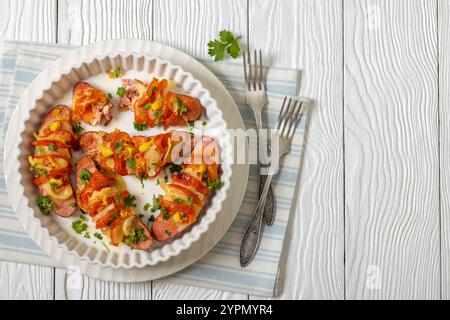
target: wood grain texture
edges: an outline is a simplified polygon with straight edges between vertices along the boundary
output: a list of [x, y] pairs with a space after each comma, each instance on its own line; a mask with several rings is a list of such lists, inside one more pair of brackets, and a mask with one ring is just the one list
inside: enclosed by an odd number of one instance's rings
[[56, 42], [56, 30], [57, 0], [18, 0], [14, 1], [10, 0], [1, 2], [0, 19], [0, 36], [10, 39], [29, 41]]
[[450, 51], [450, 2], [445, 0], [439, 0], [438, 5], [439, 65], [439, 99], [440, 121], [440, 164], [441, 208], [441, 263], [442, 277], [441, 281], [442, 291], [442, 298], [446, 300], [450, 299], [450, 58], [448, 54]]
[[53, 268], [44, 267], [8, 262], [0, 262], [0, 300], [42, 300], [53, 299], [54, 295], [53, 286]]
[[300, 94], [314, 100], [315, 104], [312, 111], [309, 131], [304, 152], [304, 160], [301, 175], [297, 205], [289, 232], [289, 250], [283, 253], [290, 258], [284, 260], [282, 272], [283, 280], [280, 298], [295, 299], [344, 299], [344, 251], [343, 172], [343, 114], [342, 79], [343, 75], [342, 56], [342, 1], [329, 0], [317, 1], [313, 0], [291, 1], [258, 1], [250, 0], [249, 17], [249, 43], [251, 48], [262, 48], [265, 55], [270, 57], [270, 64], [280, 66], [302, 69], [302, 78]]
[[437, 56], [436, 1], [414, 1], [400, 0], [378, 1], [352, 0], [344, 2], [345, 43], [345, 162], [346, 228], [346, 291], [348, 299], [427, 299], [440, 297], [439, 215], [439, 190]]
[[123, 38], [127, 38], [152, 39], [152, 0], [136, 0], [132, 1], [120, 0], [103, 0], [99, 1], [79, 0], [59, 0], [58, 5], [58, 42], [63, 43], [68, 43], [77, 45], [86, 44], [101, 40]]
[[[62, 269], [56, 269], [55, 278], [55, 299], [58, 300], [150, 300], [152, 296], [152, 288], [150, 282], [128, 284], [102, 281], [79, 275], [80, 274], [74, 275]], [[66, 285], [70, 282], [70, 285]]]
[[236, 34], [244, 36], [242, 40], [245, 46], [245, 38], [247, 30], [247, 0], [233, 0], [229, 1], [215, 0], [154, 0], [154, 40], [160, 42], [167, 44], [184, 51], [198, 58], [209, 58], [207, 51], [207, 43], [218, 36], [219, 31], [225, 29], [232, 31]]
[[181, 285], [168, 283], [163, 280], [153, 281], [153, 300], [187, 300], [191, 299], [202, 300], [248, 300], [248, 295], [243, 294], [239, 294], [217, 290], [212, 290], [203, 288]]

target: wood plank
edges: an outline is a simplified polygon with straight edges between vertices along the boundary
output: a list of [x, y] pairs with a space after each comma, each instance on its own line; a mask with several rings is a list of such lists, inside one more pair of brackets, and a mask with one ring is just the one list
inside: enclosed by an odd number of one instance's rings
[[10, 39], [29, 41], [56, 42], [56, 16], [57, 0], [34, 0], [30, 1], [22, 0], [6, 0], [2, 2], [2, 10], [0, 10], [0, 36]]
[[218, 36], [219, 31], [225, 29], [232, 31], [236, 34], [241, 35], [245, 38], [247, 31], [247, 0], [241, 0], [224, 1], [218, 0], [194, 0], [190, 1], [178, 0], [154, 0], [154, 40], [160, 42], [167, 44], [182, 50], [200, 59], [210, 58], [207, 53], [207, 43]]
[[130, 283], [132, 284], [101, 281], [69, 272], [64, 269], [56, 269], [55, 282], [55, 299], [58, 300], [150, 300], [152, 297], [152, 287], [150, 282], [138, 283]]
[[371, 1], [352, 0], [344, 2], [345, 45], [345, 163], [346, 229], [346, 290], [348, 299], [421, 299], [440, 298], [439, 214], [439, 157], [438, 114], [436, 1], [409, 1], [405, 0]]
[[343, 139], [343, 112], [342, 79], [343, 75], [342, 54], [343, 50], [342, 37], [342, 0], [263, 1], [250, 0], [249, 17], [249, 43], [251, 48], [261, 48], [265, 56], [269, 56], [271, 65], [302, 69], [302, 81], [300, 94], [316, 101], [312, 111], [309, 132], [307, 139], [296, 210], [292, 218], [292, 223], [287, 240], [289, 249], [284, 251], [282, 266], [281, 298], [290, 299], [344, 299], [344, 268]]
[[441, 263], [442, 277], [441, 281], [442, 291], [442, 299], [446, 300], [450, 299], [450, 112], [449, 108], [450, 104], [450, 58], [447, 53], [450, 52], [450, 2], [445, 0], [438, 0], [438, 23], [439, 59], [439, 99], [440, 121], [440, 157], [441, 205]]
[[[30, 41], [54, 42], [56, 39], [56, 0], [39, 0], [27, 1], [23, 0], [17, 1], [8, 0], [2, 2], [2, 9], [0, 12], [0, 36], [11, 39]], [[0, 299], [53, 299], [54, 294], [53, 289], [54, 284], [53, 279], [53, 268], [49, 268], [10, 262], [0, 262], [0, 288], [2, 288], [0, 295]]]
[[53, 299], [54, 295], [53, 284], [53, 268], [44, 267], [10, 262], [0, 262], [0, 300], [44, 300]]
[[[215, 38], [220, 30], [225, 29], [232, 31], [245, 37], [247, 29], [247, 0], [241, 0], [224, 1], [218, 0], [197, 0], [193, 1], [175, 0], [154, 0], [154, 40], [173, 46], [201, 59], [209, 59], [207, 52], [207, 44], [211, 39]], [[247, 295], [204, 289], [166, 283], [162, 280], [153, 282], [153, 299], [247, 299]], [[243, 38], [243, 43], [247, 42]]]
[[118, 0], [104, 0], [100, 1], [78, 0], [60, 0], [58, 3], [58, 42], [77, 45], [86, 44], [101, 40], [123, 38], [152, 39], [152, 0], [138, 0], [134, 1]]

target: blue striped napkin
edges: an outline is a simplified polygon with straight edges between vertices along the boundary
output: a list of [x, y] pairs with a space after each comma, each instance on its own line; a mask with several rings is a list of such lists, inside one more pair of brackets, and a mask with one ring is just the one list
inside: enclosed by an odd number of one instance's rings
[[[274, 226], [265, 228], [260, 248], [254, 260], [249, 267], [242, 269], [239, 263], [239, 249], [241, 239], [257, 201], [257, 167], [250, 167], [250, 176], [245, 198], [238, 215], [229, 230], [220, 242], [203, 258], [189, 267], [166, 279], [177, 283], [259, 295], [273, 295], [276, 290], [280, 258], [293, 200], [296, 195], [296, 188], [302, 148], [305, 123], [303, 122], [296, 134], [291, 152], [285, 157], [278, 174], [272, 182], [276, 199], [276, 221]], [[56, 267], [61, 267], [58, 263], [44, 253], [27, 235], [18, 221], [9, 203], [5, 187], [5, 180], [3, 172], [3, 154], [4, 140], [11, 115], [20, 97], [39, 72], [72, 48], [64, 46], [3, 40], [0, 44], [0, 206], [0, 260], [4, 260]], [[268, 73], [267, 85], [269, 104], [263, 117], [264, 127], [273, 127], [285, 95], [296, 95], [298, 91], [299, 70], [271, 68]], [[205, 62], [203, 63], [218, 77], [231, 93], [238, 106], [247, 128], [254, 128], [254, 119], [251, 111], [244, 103], [242, 64]]]

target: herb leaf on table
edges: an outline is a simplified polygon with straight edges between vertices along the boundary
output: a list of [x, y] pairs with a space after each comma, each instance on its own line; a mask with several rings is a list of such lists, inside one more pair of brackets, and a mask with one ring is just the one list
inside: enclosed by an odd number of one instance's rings
[[234, 59], [238, 57], [240, 53], [240, 47], [238, 41], [241, 37], [240, 36], [236, 37], [231, 32], [226, 30], [219, 31], [219, 38], [212, 40], [208, 43], [208, 54], [214, 57], [216, 62], [224, 59], [225, 55], [225, 49], [229, 55]]

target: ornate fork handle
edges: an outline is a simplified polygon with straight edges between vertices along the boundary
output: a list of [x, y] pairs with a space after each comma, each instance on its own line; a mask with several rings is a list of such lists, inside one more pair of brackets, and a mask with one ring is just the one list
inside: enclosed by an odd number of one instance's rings
[[267, 177], [265, 185], [252, 217], [251, 221], [248, 226], [243, 238], [241, 245], [240, 252], [240, 262], [242, 267], [246, 267], [253, 258], [257, 251], [260, 239], [260, 235], [262, 231], [263, 217], [263, 213], [266, 200], [272, 178], [271, 173]]

